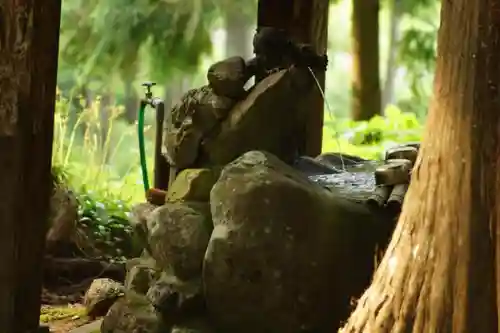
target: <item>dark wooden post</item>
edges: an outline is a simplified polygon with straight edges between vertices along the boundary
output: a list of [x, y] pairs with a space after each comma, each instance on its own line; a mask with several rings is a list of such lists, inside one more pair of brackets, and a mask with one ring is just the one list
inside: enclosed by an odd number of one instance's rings
[[[257, 23], [259, 27], [266, 26], [284, 29], [289, 33], [290, 37], [299, 42], [311, 44], [319, 54], [325, 54], [327, 50], [328, 16], [329, 0], [259, 0], [258, 11], [258, 21]], [[309, 114], [304, 131], [303, 145], [301, 153], [311, 156], [315, 156], [321, 153], [324, 112], [324, 101], [319, 89], [314, 89], [308, 97], [304, 107], [309, 110]], [[324, 73], [315, 73], [323, 91], [325, 86], [325, 77]]]
[[7, 333], [18, 333], [37, 332], [39, 328], [40, 299], [42, 276], [42, 266], [52, 181], [51, 172], [51, 163], [55, 96], [61, 4], [61, 0], [1, 0], [0, 5], [0, 221], [1, 225], [0, 244], [0, 331]]

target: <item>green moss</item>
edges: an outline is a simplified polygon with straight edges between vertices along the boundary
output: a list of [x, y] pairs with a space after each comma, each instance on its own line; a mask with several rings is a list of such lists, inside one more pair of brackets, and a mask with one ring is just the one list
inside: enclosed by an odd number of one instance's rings
[[220, 169], [185, 169], [178, 175], [168, 191], [166, 202], [190, 201], [201, 202], [205, 202], [209, 201], [210, 193], [211, 189], [218, 179], [220, 173]]
[[52, 306], [42, 307], [41, 309], [40, 322], [45, 324], [56, 321], [74, 317], [82, 318], [85, 317], [85, 308], [82, 306], [75, 306], [69, 305], [71, 306]]

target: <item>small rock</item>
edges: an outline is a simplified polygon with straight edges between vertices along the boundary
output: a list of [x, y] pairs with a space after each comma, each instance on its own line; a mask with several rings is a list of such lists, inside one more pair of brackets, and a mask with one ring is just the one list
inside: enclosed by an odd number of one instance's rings
[[207, 78], [211, 87], [217, 95], [231, 97], [229, 98], [240, 99], [245, 93], [244, 87], [249, 78], [246, 66], [245, 61], [242, 57], [237, 56], [231, 57], [213, 64], [209, 69], [207, 74]]
[[125, 296], [117, 300], [109, 310], [101, 325], [101, 333], [156, 333], [169, 332], [171, 328], [164, 325], [154, 308], [149, 302], [145, 296], [129, 291], [128, 291]]
[[178, 128], [174, 128], [168, 129], [164, 135], [164, 155], [171, 166], [178, 168], [185, 168], [193, 166], [198, 156], [198, 151], [203, 137], [202, 133], [192, 126], [192, 118], [186, 118]]
[[175, 179], [168, 190], [166, 202], [190, 201], [195, 202], [195, 201], [208, 202], [210, 197], [210, 191], [217, 180], [221, 170], [207, 169], [185, 169], [177, 175]]
[[164, 130], [163, 153], [171, 165], [177, 168], [181, 169], [193, 167], [198, 158], [199, 148], [203, 138], [211, 132], [219, 125], [220, 119], [225, 118], [236, 102], [226, 97], [216, 95], [208, 85], [188, 91], [181, 100], [169, 113], [165, 122]]
[[125, 286], [126, 290], [131, 290], [139, 294], [146, 295], [146, 294], [150, 287], [158, 277], [159, 272], [156, 266], [154, 259], [150, 258], [134, 258], [127, 263], [128, 268], [127, 271], [127, 275], [125, 281]]
[[94, 280], [85, 294], [83, 303], [86, 308], [87, 314], [90, 317], [96, 317], [105, 315], [109, 309], [118, 298], [124, 295], [124, 286], [120, 283], [107, 278], [100, 278]]
[[141, 203], [134, 205], [131, 209], [131, 214], [130, 223], [133, 228], [136, 237], [143, 247], [143, 248], [147, 248], [147, 237], [148, 233], [147, 228], [147, 218], [151, 213], [157, 206], [153, 205], [149, 203]]
[[205, 307], [200, 279], [188, 281], [182, 281], [171, 275], [164, 273], [147, 292], [147, 298], [157, 311], [162, 314], [162, 321], [173, 325], [201, 315], [205, 313]]
[[189, 280], [200, 276], [204, 256], [213, 226], [212, 225], [210, 211], [208, 203], [186, 202], [179, 202], [175, 203], [167, 203], [163, 206], [155, 209], [148, 219], [149, 241], [152, 256], [156, 261], [161, 270], [175, 274], [179, 278], [185, 280]]
[[221, 96], [214, 93], [213, 89], [209, 86], [204, 86], [198, 89], [198, 93], [195, 97], [197, 101], [196, 105], [192, 113], [193, 126], [199, 130], [205, 135], [212, 131], [221, 119], [225, 119], [231, 109], [236, 103], [236, 101], [227, 97]]

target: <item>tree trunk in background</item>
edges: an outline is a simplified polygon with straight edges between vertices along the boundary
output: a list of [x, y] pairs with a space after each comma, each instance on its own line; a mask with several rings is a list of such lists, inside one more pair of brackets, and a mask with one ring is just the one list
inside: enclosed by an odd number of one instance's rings
[[[80, 121], [77, 128], [74, 127], [77, 125], [79, 119], [86, 108], [90, 107], [88, 96], [88, 90], [85, 84], [79, 88], [78, 87], [74, 89], [76, 93], [72, 96], [70, 96], [70, 110], [68, 122], [68, 125], [71, 131], [76, 130], [83, 135], [86, 129], [86, 124]], [[68, 135], [72, 135], [69, 132]]]
[[254, 24], [252, 17], [239, 7], [242, 5], [235, 5], [235, 3], [229, 3], [225, 15], [226, 43], [225, 49], [226, 57], [236, 56], [240, 56], [246, 59], [250, 58], [253, 52], [252, 41], [253, 36], [252, 31]]
[[394, 104], [395, 88], [395, 81], [398, 67], [397, 60], [398, 46], [400, 35], [399, 27], [403, 12], [403, 4], [402, 0], [392, 0], [391, 6], [390, 33], [390, 37], [386, 73], [382, 94], [382, 113], [389, 104]]
[[[109, 133], [111, 113], [112, 112], [111, 108], [113, 103], [113, 98], [111, 93], [104, 91], [101, 97], [99, 108], [99, 119], [101, 146], [104, 150], [106, 141], [110, 133]], [[107, 162], [106, 160], [102, 162]], [[107, 152], [102, 151], [105, 153]]]
[[137, 120], [137, 114], [139, 106], [139, 96], [136, 89], [133, 85], [133, 81], [127, 80], [124, 84], [125, 89], [125, 93], [124, 118], [129, 124], [134, 124]]
[[413, 173], [411, 185], [403, 206], [403, 210], [392, 240], [371, 285], [362, 297], [342, 332], [351, 333], [411, 332], [416, 333], [444, 332], [449, 333], [497, 333], [499, 328], [498, 317], [500, 294], [498, 288], [500, 280], [500, 242], [497, 238], [500, 231], [500, 94], [500, 22], [497, 17], [500, 0], [458, 0], [442, 2], [441, 23], [438, 40], [438, 54], [434, 88], [434, 100], [431, 106], [422, 148]]
[[59, 30], [61, 7], [61, 1], [25, 0], [3, 0], [0, 4], [0, 184], [1, 191], [0, 206], [0, 261], [2, 268], [0, 272], [0, 327], [2, 332], [9, 333], [37, 332], [39, 325], [41, 285], [42, 281], [42, 266], [49, 211], [49, 203], [52, 187], [51, 162], [58, 51]]
[[186, 83], [184, 79], [178, 78], [179, 79], [174, 79], [170, 82], [165, 85], [165, 95], [164, 99], [165, 103], [165, 110], [166, 114], [179, 102], [184, 93], [186, 93], [189, 88], [185, 87]]
[[353, 120], [370, 120], [373, 116], [381, 114], [381, 93], [380, 84], [379, 53], [379, 0], [353, 0], [352, 19], [352, 52], [353, 64], [352, 99], [352, 109], [351, 116]]

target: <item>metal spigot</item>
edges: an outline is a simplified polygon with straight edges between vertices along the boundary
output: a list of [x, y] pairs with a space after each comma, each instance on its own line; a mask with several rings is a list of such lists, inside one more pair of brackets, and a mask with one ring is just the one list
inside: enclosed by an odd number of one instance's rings
[[148, 101], [152, 99], [153, 95], [152, 91], [151, 90], [153, 86], [156, 86], [156, 84], [157, 83], [148, 81], [143, 83], [142, 82], [142, 86], [146, 88], [145, 96]]

